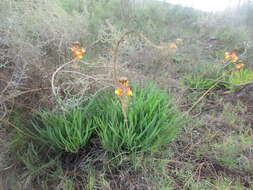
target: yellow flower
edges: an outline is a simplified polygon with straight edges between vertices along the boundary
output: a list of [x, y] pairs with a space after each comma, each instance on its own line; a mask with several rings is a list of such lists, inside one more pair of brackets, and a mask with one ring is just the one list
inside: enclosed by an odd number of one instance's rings
[[115, 94], [118, 96], [122, 96], [123, 94], [123, 89], [122, 88], [118, 88], [115, 90]]
[[132, 96], [133, 94], [132, 90], [129, 88], [127, 88], [126, 91], [126, 96]]
[[239, 70], [240, 69], [245, 66], [244, 65], [243, 63], [239, 63], [241, 64], [237, 64], [236, 63], [235, 68]]

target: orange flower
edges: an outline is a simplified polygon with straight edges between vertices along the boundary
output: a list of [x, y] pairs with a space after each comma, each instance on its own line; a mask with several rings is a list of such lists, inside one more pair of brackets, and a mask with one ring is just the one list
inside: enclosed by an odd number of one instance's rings
[[75, 49], [77, 50], [73, 51], [73, 55], [74, 57], [79, 59], [83, 58], [83, 55], [85, 52], [84, 48], [79, 48], [81, 49]]
[[115, 94], [118, 96], [123, 96], [123, 89], [122, 88], [118, 88], [115, 90]]
[[119, 80], [119, 84], [124, 87], [128, 87], [129, 86], [129, 82], [127, 78], [125, 77], [121, 77]]
[[85, 49], [84, 48], [80, 48], [81, 45], [80, 42], [76, 42], [71, 46], [69, 47], [70, 49], [73, 53], [73, 57], [79, 59], [83, 58], [83, 54], [85, 53]]
[[239, 63], [241, 64], [237, 64], [236, 63], [235, 68], [239, 70], [240, 69], [245, 66], [244, 65], [243, 63]]

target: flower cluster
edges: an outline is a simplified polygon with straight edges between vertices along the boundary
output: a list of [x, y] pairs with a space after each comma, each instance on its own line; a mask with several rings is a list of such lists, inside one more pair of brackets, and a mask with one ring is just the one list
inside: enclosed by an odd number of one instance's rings
[[81, 46], [80, 42], [75, 42], [74, 44], [69, 47], [72, 52], [73, 52], [73, 56], [75, 59], [79, 59], [83, 58], [84, 52], [85, 54], [85, 49], [83, 48], [81, 48]]
[[130, 87], [129, 86], [129, 82], [127, 78], [125, 77], [121, 77], [118, 81], [118, 86], [120, 86], [116, 88], [115, 93], [117, 96], [122, 97], [127, 97], [132, 96], [133, 93]]
[[235, 64], [235, 67], [234, 68], [239, 70], [240, 69], [244, 67], [244, 63], [240, 60], [239, 59], [238, 55], [237, 57], [237, 53], [238, 51], [234, 49], [226, 52], [225, 52], [224, 56], [225, 58], [224, 63], [228, 62], [229, 61]]
[[230, 61], [234, 63], [238, 61], [238, 57], [235, 52], [225, 52], [224, 56], [225, 58], [225, 60]]

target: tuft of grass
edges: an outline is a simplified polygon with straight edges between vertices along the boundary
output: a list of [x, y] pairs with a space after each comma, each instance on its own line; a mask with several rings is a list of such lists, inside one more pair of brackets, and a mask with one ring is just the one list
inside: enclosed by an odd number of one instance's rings
[[77, 107], [63, 113], [56, 113], [49, 111], [42, 111], [38, 112], [34, 119], [32, 121], [32, 125], [31, 130], [28, 130], [28, 132], [33, 138], [42, 142], [43, 143], [53, 147], [53, 149], [57, 150], [61, 150], [74, 153], [78, 152], [88, 141], [93, 133], [94, 129], [92, 122], [89, 118], [88, 110], [88, 106], [84, 108], [79, 108]]
[[[39, 144], [34, 141], [30, 139], [23, 133], [19, 131], [14, 131], [13, 138], [9, 145], [9, 147], [15, 159], [20, 162], [16, 162], [22, 167], [22, 178], [19, 177], [17, 181], [22, 183], [21, 189], [33, 189], [34, 181], [38, 186], [42, 185], [44, 190], [48, 189], [48, 184], [53, 184], [58, 181], [63, 171], [61, 167], [61, 163], [59, 159], [61, 154], [50, 154], [48, 147], [43, 144]], [[18, 168], [13, 170], [17, 174], [21, 168]]]
[[62, 178], [61, 182], [57, 187], [57, 189], [68, 190], [75, 190], [75, 183], [71, 178], [63, 177], [62, 176], [63, 180]]
[[107, 151], [115, 153], [121, 153], [125, 152], [128, 153], [139, 152], [154, 151], [169, 142], [175, 137], [182, 125], [182, 122], [180, 122], [181, 116], [171, 104], [172, 100], [170, 96], [166, 92], [159, 90], [153, 85], [149, 85], [144, 88], [138, 88], [136, 85], [133, 89], [135, 95], [129, 100], [126, 113], [127, 117], [127, 121], [126, 121], [122, 112], [119, 100], [112, 94], [108, 93], [108, 95], [101, 97], [98, 103], [100, 114], [94, 118], [98, 128], [97, 129], [102, 145]]
[[193, 89], [200, 90], [208, 89], [209, 88], [214, 85], [215, 81], [216, 80], [211, 79], [207, 79], [202, 76], [192, 76], [185, 79], [185, 81], [186, 85]]
[[[201, 91], [204, 90], [208, 89], [215, 84], [215, 83], [220, 76], [221, 78], [222, 72], [220, 65], [216, 65], [212, 62], [205, 62], [203, 63], [195, 63], [189, 71], [189, 72], [193, 73], [189, 75], [189, 74], [185, 76], [183, 81], [183, 83], [192, 89]], [[219, 83], [216, 87], [218, 88], [222, 86]]]
[[213, 145], [213, 149], [212, 151], [216, 158], [218, 160], [222, 163], [223, 163], [230, 168], [238, 169], [242, 169], [245, 171], [253, 171], [252, 164], [252, 162], [249, 157], [250, 152], [250, 148], [251, 146], [252, 148], [253, 144], [252, 136], [240, 135], [234, 135], [226, 138], [222, 143], [218, 143]]
[[231, 90], [235, 90], [241, 87], [240, 85], [250, 82], [253, 82], [253, 71], [251, 71], [246, 69], [242, 69], [240, 70], [236, 70], [231, 72], [231, 74], [226, 77], [225, 82], [225, 87]]
[[233, 180], [228, 178], [222, 177], [219, 178], [219, 179], [214, 182], [213, 187], [218, 190], [224, 190], [231, 189], [242, 190], [246, 188], [240, 183], [239, 179], [237, 180]]

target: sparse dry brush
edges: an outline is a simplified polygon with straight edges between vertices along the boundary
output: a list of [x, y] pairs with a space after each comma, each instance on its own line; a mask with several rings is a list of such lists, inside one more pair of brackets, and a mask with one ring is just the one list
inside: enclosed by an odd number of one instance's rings
[[[40, 101], [48, 102], [52, 94], [47, 93], [49, 87], [49, 82], [51, 74], [55, 67], [65, 61], [69, 58], [66, 47], [72, 42], [76, 40], [82, 40], [87, 38], [87, 21], [82, 19], [78, 19], [77, 16], [70, 16], [60, 7], [53, 1], [49, 1], [45, 0], [41, 1], [9, 1], [5, 0], [1, 2], [1, 22], [0, 26], [1, 30], [1, 39], [0, 43], [1, 51], [1, 102], [2, 114], [7, 111], [7, 107], [9, 108], [11, 102], [16, 98], [22, 95], [21, 99], [29, 101], [29, 97], [33, 97], [34, 92], [38, 97], [34, 98], [30, 105], [34, 104], [41, 105]], [[47, 94], [48, 97], [44, 96], [44, 97], [39, 94]], [[37, 91], [44, 91], [42, 93]]]

